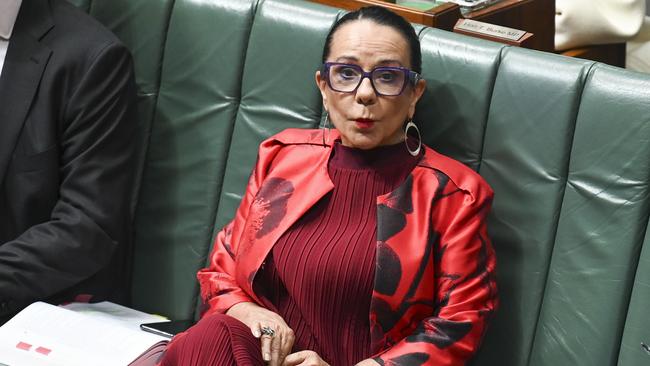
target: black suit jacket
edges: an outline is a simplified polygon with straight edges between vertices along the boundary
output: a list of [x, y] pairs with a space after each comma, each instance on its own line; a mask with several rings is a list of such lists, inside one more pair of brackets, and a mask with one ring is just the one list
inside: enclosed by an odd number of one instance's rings
[[91, 295], [93, 300], [109, 299], [124, 303], [128, 274], [136, 171], [138, 167], [136, 132], [134, 116], [135, 87], [131, 55], [117, 38], [87, 15], [62, 0], [23, 0], [10, 42], [0, 80], [0, 318], [6, 318], [35, 300], [58, 302], [71, 300], [80, 295]]

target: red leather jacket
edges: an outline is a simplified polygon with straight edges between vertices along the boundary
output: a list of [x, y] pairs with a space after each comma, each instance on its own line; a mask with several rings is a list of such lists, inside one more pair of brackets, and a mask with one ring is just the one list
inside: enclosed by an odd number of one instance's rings
[[[497, 306], [497, 294], [494, 276], [495, 256], [486, 232], [486, 219], [494, 193], [478, 174], [456, 161], [425, 148], [424, 156], [406, 180], [394, 191], [377, 198], [377, 227], [376, 276], [370, 312], [372, 346], [376, 361], [383, 365], [463, 365], [478, 349], [489, 319]], [[245, 194], [234, 218], [216, 237], [208, 267], [198, 272], [202, 298], [209, 308], [205, 314], [224, 312], [237, 303], [245, 301], [261, 302], [253, 291], [253, 279], [276, 241], [288, 228], [333, 187], [326, 168], [332, 147], [324, 143], [322, 130], [289, 129], [263, 142]], [[332, 130], [331, 142], [339, 136]]]

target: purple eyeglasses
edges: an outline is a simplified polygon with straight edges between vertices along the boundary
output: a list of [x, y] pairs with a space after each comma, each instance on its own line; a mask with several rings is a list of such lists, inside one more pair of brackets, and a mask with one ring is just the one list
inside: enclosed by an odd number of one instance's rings
[[380, 96], [397, 96], [401, 94], [409, 81], [414, 86], [422, 77], [416, 72], [403, 67], [377, 67], [368, 72], [364, 71], [359, 65], [333, 62], [325, 62], [322, 66], [321, 73], [331, 89], [338, 92], [349, 93], [355, 92], [360, 85], [364, 78], [368, 78], [376, 94]]

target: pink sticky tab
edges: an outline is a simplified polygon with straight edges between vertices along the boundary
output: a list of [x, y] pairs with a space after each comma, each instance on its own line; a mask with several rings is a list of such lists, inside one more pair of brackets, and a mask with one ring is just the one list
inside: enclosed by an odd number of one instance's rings
[[74, 301], [77, 302], [85, 303], [89, 303], [93, 296], [89, 294], [79, 294], [75, 297]]
[[35, 349], [36, 352], [47, 356], [48, 355], [51, 353], [51, 350], [47, 348], [43, 347], [39, 347]]
[[32, 345], [24, 342], [19, 342], [16, 346], [16, 348], [21, 350], [28, 351], [31, 349]]

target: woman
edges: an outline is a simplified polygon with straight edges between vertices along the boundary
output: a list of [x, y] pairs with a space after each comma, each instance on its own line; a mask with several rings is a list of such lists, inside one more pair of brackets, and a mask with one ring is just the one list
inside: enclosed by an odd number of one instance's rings
[[411, 120], [426, 83], [420, 78], [421, 58], [418, 38], [409, 23], [384, 8], [370, 7], [347, 14], [337, 22], [326, 39], [322, 67], [315, 75], [329, 119], [335, 127], [329, 132], [289, 129], [263, 142], [246, 193], [233, 221], [218, 234], [208, 266], [197, 274], [207, 309], [199, 324], [175, 338], [164, 357], [163, 365], [354, 365], [463, 365], [477, 350], [497, 301], [494, 277], [495, 258], [487, 236], [485, 222], [493, 194], [489, 187], [478, 175], [461, 164], [420, 145], [419, 139], [405, 139], [405, 129], [418, 129]]

